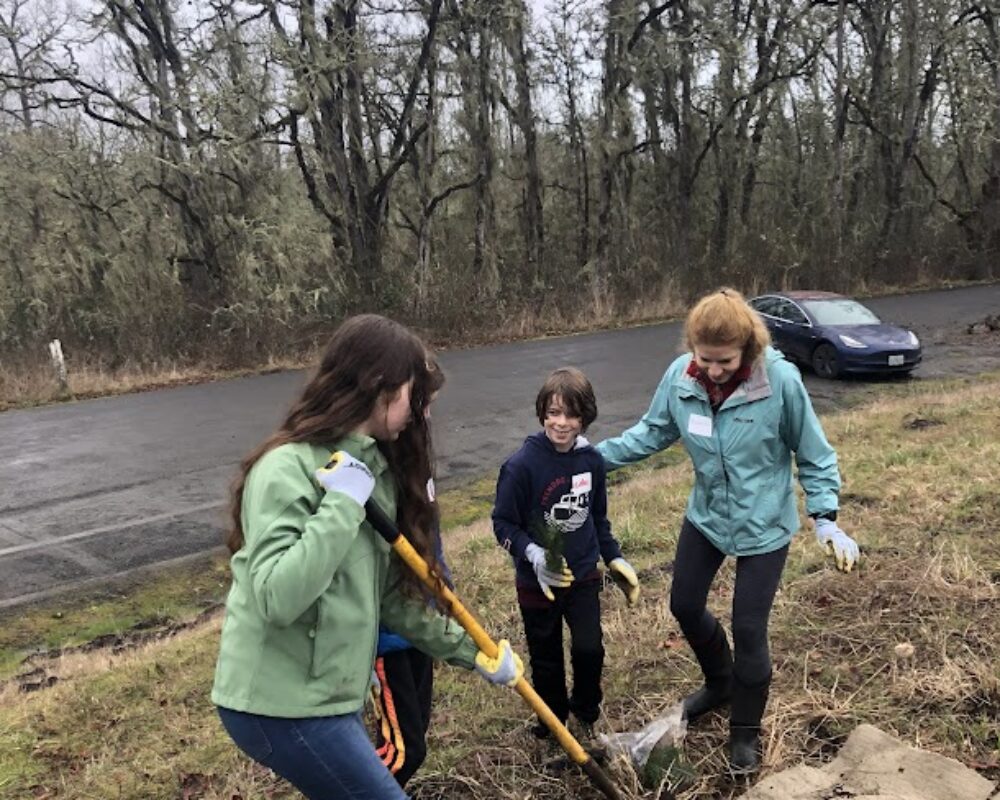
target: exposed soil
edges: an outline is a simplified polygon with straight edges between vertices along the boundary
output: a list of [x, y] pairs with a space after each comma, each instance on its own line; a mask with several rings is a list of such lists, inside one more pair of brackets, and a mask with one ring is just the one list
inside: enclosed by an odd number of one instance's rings
[[[876, 399], [886, 386], [904, 384], [908, 382], [950, 378], [973, 377], [982, 373], [1000, 370], [1000, 326], [991, 327], [989, 322], [997, 323], [997, 315], [984, 318], [958, 320], [947, 326], [929, 326], [916, 323], [909, 325], [921, 340], [924, 352], [924, 360], [911, 376], [844, 376], [837, 380], [826, 380], [817, 377], [807, 369], [803, 369], [805, 381], [815, 406], [821, 412], [840, 410]], [[915, 428], [935, 423], [927, 419], [927, 423], [913, 422]]]

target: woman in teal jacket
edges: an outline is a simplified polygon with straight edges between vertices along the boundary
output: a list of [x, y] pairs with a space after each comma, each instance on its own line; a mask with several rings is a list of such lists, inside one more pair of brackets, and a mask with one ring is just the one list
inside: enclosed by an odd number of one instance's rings
[[[694, 481], [678, 543], [669, 604], [704, 673], [705, 686], [683, 700], [689, 722], [716, 708], [731, 704], [729, 753], [732, 769], [746, 773], [759, 768], [759, 730], [772, 675], [766, 627], [791, 538], [800, 527], [791, 467], [793, 455], [819, 542], [835, 555], [838, 567], [848, 572], [859, 557], [858, 545], [836, 525], [840, 484], [836, 453], [827, 441], [796, 367], [770, 346], [768, 332], [757, 315], [734, 289], [722, 289], [703, 298], [689, 313], [685, 327], [686, 352], [669, 366], [643, 419], [621, 435], [596, 445], [610, 469], [636, 462], [681, 440], [693, 463]], [[706, 608], [709, 588], [726, 555], [737, 558], [732, 614], [733, 654], [722, 626]]]
[[371, 746], [360, 715], [369, 684], [380, 620], [431, 656], [478, 671], [493, 683], [513, 684], [523, 671], [519, 659], [504, 642], [496, 659], [485, 656], [453, 620], [429, 610], [416, 580], [365, 520], [364, 503], [371, 497], [412, 536], [414, 545], [433, 565], [432, 510], [425, 490], [430, 473], [424, 410], [431, 392], [426, 350], [418, 338], [401, 325], [372, 314], [347, 319], [334, 334], [317, 371], [279, 429], [244, 461], [234, 492], [230, 538], [232, 586], [228, 596], [212, 696], [227, 732], [244, 752], [288, 780], [311, 800], [390, 800], [407, 797]]

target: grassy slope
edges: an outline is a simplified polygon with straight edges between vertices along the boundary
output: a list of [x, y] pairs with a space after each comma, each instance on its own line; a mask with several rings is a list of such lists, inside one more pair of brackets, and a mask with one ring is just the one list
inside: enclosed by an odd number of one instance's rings
[[[808, 534], [795, 539], [771, 622], [775, 683], [765, 724], [768, 768], [825, 758], [859, 721], [872, 722], [911, 741], [978, 767], [994, 781], [1000, 776], [1000, 537], [1000, 500], [995, 477], [1000, 466], [1000, 377], [899, 391], [887, 400], [824, 420], [845, 472], [843, 524], [862, 541], [865, 553], [860, 571], [846, 577], [831, 570]], [[236, 755], [219, 728], [207, 699], [218, 627], [218, 616], [175, 637], [117, 655], [105, 650], [67, 655], [44, 666], [62, 679], [51, 688], [23, 695], [12, 681], [0, 688], [0, 795], [6, 798], [173, 798], [292, 797], [296, 795]], [[629, 611], [615, 589], [605, 593], [606, 727], [616, 730], [637, 729], [695, 685], [698, 670], [665, 607], [674, 547], [690, 479], [684, 460], [668, 452], [656, 469], [641, 469], [612, 489], [612, 518], [627, 555], [639, 569], [645, 590], [638, 609]], [[543, 765], [552, 753], [530, 741], [528, 714], [515, 694], [487, 688], [473, 675], [445, 667], [440, 669], [430, 758], [415, 784], [421, 798], [595, 797], [574, 770], [552, 774]], [[493, 542], [485, 516], [492, 484], [486, 480], [448, 496], [446, 545], [462, 598], [495, 634], [507, 636], [524, 652], [509, 564]], [[721, 717], [689, 733], [686, 750], [702, 777], [688, 796], [731, 797], [744, 789], [726, 777], [721, 750], [727, 732]], [[709, 603], [726, 619], [732, 569], [725, 566]], [[617, 763], [611, 768], [627, 797], [645, 797], [627, 766]], [[899, 643], [913, 644], [915, 657], [900, 660], [893, 649]], [[88, 617], [86, 609], [65, 628], [78, 631]], [[31, 637], [28, 623], [18, 638], [22, 646]]]

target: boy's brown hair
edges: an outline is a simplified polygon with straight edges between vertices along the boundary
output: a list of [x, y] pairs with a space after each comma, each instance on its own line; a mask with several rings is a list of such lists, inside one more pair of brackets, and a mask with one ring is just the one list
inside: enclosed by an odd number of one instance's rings
[[553, 397], [559, 396], [570, 415], [581, 419], [583, 432], [597, 419], [597, 406], [595, 394], [592, 385], [583, 372], [573, 367], [566, 367], [554, 370], [548, 377], [536, 397], [536, 413], [540, 423], [544, 425], [547, 409]]

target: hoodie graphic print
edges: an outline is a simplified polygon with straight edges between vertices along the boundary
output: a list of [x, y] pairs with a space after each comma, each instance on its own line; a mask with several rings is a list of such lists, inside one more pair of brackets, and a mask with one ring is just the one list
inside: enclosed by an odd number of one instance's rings
[[558, 529], [563, 535], [563, 556], [576, 581], [595, 577], [599, 558], [608, 563], [622, 554], [611, 532], [607, 514], [606, 473], [603, 457], [580, 436], [574, 449], [564, 453], [558, 452], [542, 431], [528, 437], [520, 449], [501, 466], [492, 518], [495, 535], [499, 544], [510, 552], [516, 571], [518, 585], [538, 587], [532, 564], [525, 558], [525, 550], [531, 542], [545, 547], [538, 534], [539, 523], [543, 522]]

